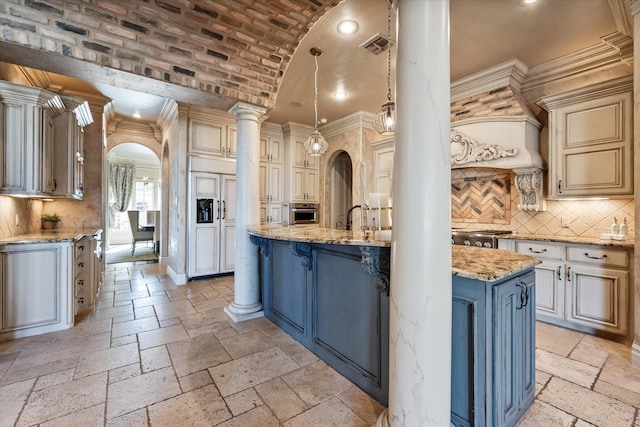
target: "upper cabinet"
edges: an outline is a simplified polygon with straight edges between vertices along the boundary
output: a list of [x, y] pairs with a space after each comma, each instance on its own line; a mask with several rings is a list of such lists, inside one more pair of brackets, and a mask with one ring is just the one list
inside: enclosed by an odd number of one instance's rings
[[630, 76], [610, 81], [543, 98], [536, 103], [549, 112], [549, 199], [556, 199], [582, 197], [633, 197], [633, 83]]
[[202, 154], [235, 159], [236, 153], [237, 129], [232, 118], [220, 117], [215, 113], [198, 109], [194, 109], [189, 111], [189, 154]]
[[73, 96], [61, 95], [64, 106], [64, 111], [54, 119], [54, 187], [53, 196], [82, 199], [84, 192], [84, 127], [94, 122], [93, 118], [87, 101]]
[[57, 94], [37, 88], [0, 81], [0, 194], [28, 196], [51, 196], [55, 188], [54, 165], [54, 120], [65, 109], [61, 99]]

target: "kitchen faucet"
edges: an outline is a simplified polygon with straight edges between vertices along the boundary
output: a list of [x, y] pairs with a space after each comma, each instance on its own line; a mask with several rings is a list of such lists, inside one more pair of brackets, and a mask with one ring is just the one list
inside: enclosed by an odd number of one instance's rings
[[355, 205], [348, 209], [346, 216], [346, 230], [351, 230], [351, 226], [352, 222], [351, 217], [353, 210], [357, 208], [361, 208], [361, 205]]

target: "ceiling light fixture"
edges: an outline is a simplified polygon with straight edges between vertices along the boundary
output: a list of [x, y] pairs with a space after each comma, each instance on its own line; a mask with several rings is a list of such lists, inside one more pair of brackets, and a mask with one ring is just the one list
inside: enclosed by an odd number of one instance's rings
[[391, 99], [391, 5], [390, 1], [386, 0], [388, 4], [388, 23], [387, 55], [387, 101], [381, 107], [373, 121], [373, 126], [377, 132], [383, 135], [390, 135], [394, 134], [396, 117], [395, 103]]
[[323, 52], [318, 48], [314, 47], [310, 49], [310, 53], [314, 56], [315, 65], [314, 82], [314, 109], [315, 113], [314, 130], [307, 140], [305, 141], [304, 146], [308, 153], [312, 156], [320, 156], [327, 150], [328, 146], [327, 142], [318, 130], [318, 117], [317, 110], [318, 88], [318, 64], [317, 59]]
[[140, 113], [136, 112], [132, 114], [133, 117], [137, 119], [143, 118], [142, 117], [142, 115]]
[[357, 32], [359, 28], [359, 26], [357, 22], [353, 20], [342, 20], [337, 26], [337, 31], [341, 34], [345, 35], [349, 35], [353, 34]]
[[342, 100], [346, 98], [347, 96], [348, 95], [344, 92], [342, 91], [338, 91], [334, 93], [334, 98], [338, 100]]

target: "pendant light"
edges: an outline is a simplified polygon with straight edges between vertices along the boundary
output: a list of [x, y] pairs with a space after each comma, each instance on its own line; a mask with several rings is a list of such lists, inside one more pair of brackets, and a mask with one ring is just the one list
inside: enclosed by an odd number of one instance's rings
[[318, 130], [317, 97], [318, 99], [318, 64], [317, 59], [323, 52], [318, 48], [314, 47], [309, 51], [314, 57], [315, 64], [314, 83], [314, 109], [315, 113], [314, 130], [304, 144], [304, 147], [311, 156], [320, 156], [327, 150], [328, 146], [327, 142]]
[[391, 99], [391, 2], [387, 0], [388, 6], [388, 22], [387, 59], [387, 101], [381, 107], [373, 121], [373, 126], [377, 132], [383, 135], [390, 135], [394, 134], [396, 117], [395, 104]]

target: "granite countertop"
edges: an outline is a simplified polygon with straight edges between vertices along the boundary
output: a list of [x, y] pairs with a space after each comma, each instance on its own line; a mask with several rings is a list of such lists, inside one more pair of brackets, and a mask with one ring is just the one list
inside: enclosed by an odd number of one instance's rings
[[60, 228], [62, 229], [41, 230], [26, 234], [16, 235], [11, 237], [0, 239], [0, 244], [21, 244], [44, 243], [51, 243], [67, 241], [73, 241], [84, 236], [94, 235], [102, 231], [101, 229], [91, 228], [82, 228], [78, 229], [72, 228]]
[[518, 233], [516, 234], [500, 235], [499, 239], [509, 239], [541, 241], [565, 243], [585, 244], [632, 249], [634, 248], [634, 243], [633, 236], [628, 236], [623, 240], [602, 240], [597, 237], [583, 237], [569, 236], [551, 235], [529, 234]]
[[249, 233], [253, 235], [277, 240], [305, 242], [309, 243], [332, 244], [387, 247], [391, 247], [391, 237], [390, 232], [381, 231], [371, 232], [338, 230], [334, 229], [322, 228], [316, 226], [268, 224], [249, 227]]
[[[541, 262], [537, 258], [504, 250], [451, 245], [452, 253], [452, 274], [463, 277], [486, 281], [493, 281], [502, 279], [530, 268]], [[249, 233], [256, 236], [278, 240], [314, 243], [390, 247], [391, 243], [390, 234], [377, 232], [366, 235], [361, 231], [349, 231], [321, 228], [314, 226], [294, 226], [271, 224], [249, 227]]]

